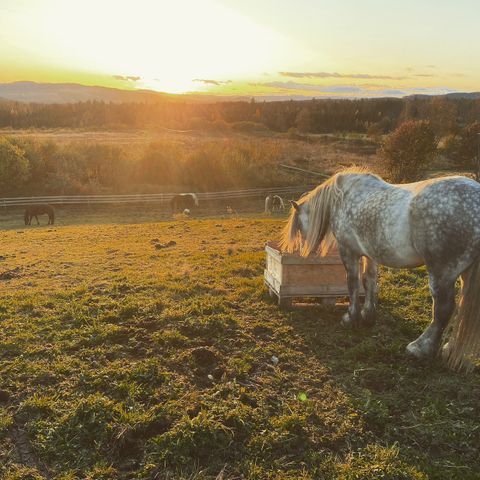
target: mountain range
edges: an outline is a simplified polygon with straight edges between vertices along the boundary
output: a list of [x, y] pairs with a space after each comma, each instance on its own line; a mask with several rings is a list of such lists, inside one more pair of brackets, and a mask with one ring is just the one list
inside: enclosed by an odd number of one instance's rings
[[[89, 86], [72, 83], [40, 83], [28, 81], [20, 81], [11, 83], [0, 83], [0, 101], [14, 101], [51, 104], [56, 103], [70, 103], [90, 101], [100, 101], [118, 103], [156, 103], [166, 99], [195, 102], [244, 101], [251, 97], [239, 96], [225, 96], [202, 94], [170, 94], [148, 90], [126, 90], [114, 88], [95, 86]], [[308, 96], [294, 95], [272, 95], [254, 97], [260, 101], [307, 100], [313, 98]], [[457, 92], [447, 94], [442, 96], [450, 98], [480, 99], [480, 92], [465, 93]], [[416, 94], [406, 98], [427, 98], [430, 96]]]

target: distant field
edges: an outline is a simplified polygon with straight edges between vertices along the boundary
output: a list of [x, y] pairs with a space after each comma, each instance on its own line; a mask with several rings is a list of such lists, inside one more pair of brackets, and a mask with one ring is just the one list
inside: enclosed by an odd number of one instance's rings
[[[453, 374], [439, 364], [418, 364], [404, 357], [404, 347], [429, 323], [430, 304], [425, 270], [406, 272], [381, 271], [380, 323], [366, 332], [343, 331], [338, 321], [343, 310], [306, 304], [290, 312], [280, 311], [263, 288], [264, 241], [277, 237], [283, 220], [257, 217], [241, 217], [118, 224], [106, 223], [3, 230], [0, 268], [0, 477], [6, 479], [277, 479], [475, 479], [480, 471], [479, 374]], [[161, 249], [169, 241], [177, 244]]]
[[[186, 219], [185, 214], [176, 214], [172, 217], [170, 205], [166, 203], [149, 202], [151, 203], [135, 203], [60, 205], [53, 205], [55, 212], [55, 227], [81, 225], [128, 224], [136, 224], [172, 220], [173, 218]], [[248, 198], [202, 202], [197, 210], [193, 214], [193, 218], [204, 218], [213, 217], [221, 219], [235, 217], [246, 214], [261, 215], [264, 211], [265, 200], [263, 196]], [[48, 218], [46, 214], [38, 216], [40, 227], [37, 223], [33, 218], [31, 226], [24, 226], [24, 207], [19, 206], [4, 208], [0, 207], [0, 230], [23, 229], [29, 230], [47, 227]], [[227, 213], [227, 205], [231, 206], [236, 213]], [[275, 212], [274, 218], [285, 214]], [[294, 199], [299, 195], [291, 195]]]
[[140, 144], [152, 141], [162, 136], [163, 133], [147, 131], [104, 130], [92, 131], [85, 130], [65, 129], [57, 128], [59, 129], [0, 129], [0, 135], [17, 137], [26, 139], [44, 141], [52, 141], [61, 143], [78, 142], [89, 142], [113, 144], [130, 144], [135, 143]]
[[0, 136], [10, 136], [35, 141], [65, 144], [71, 143], [102, 144], [120, 146], [133, 152], [144, 146], [154, 142], [173, 141], [185, 148], [195, 149], [200, 145], [205, 143], [235, 140], [239, 142], [251, 140], [261, 142], [265, 145], [274, 145], [281, 146], [283, 159], [289, 163], [293, 161], [300, 161], [305, 167], [334, 169], [342, 165], [349, 165], [353, 164], [368, 165], [375, 168], [376, 151], [377, 145], [373, 140], [362, 134], [313, 134], [303, 135], [271, 132], [251, 133], [238, 133], [233, 131], [219, 132], [196, 131], [192, 130], [180, 131], [167, 129], [151, 130], [93, 130], [59, 129], [0, 129]]

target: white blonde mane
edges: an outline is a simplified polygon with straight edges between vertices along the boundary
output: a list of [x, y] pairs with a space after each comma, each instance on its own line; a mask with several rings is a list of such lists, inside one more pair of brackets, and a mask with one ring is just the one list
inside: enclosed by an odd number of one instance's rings
[[348, 169], [342, 170], [314, 189], [300, 198], [297, 203], [300, 207], [304, 204], [308, 204], [309, 208], [309, 224], [307, 236], [303, 241], [300, 235], [298, 213], [296, 209], [292, 207], [289, 219], [283, 231], [282, 239], [280, 243], [282, 250], [292, 253], [298, 250], [302, 256], [307, 256], [313, 253], [320, 253], [321, 256], [325, 256], [329, 252], [336, 242], [330, 228], [331, 213], [336, 202], [342, 198], [343, 193], [339, 185], [339, 177], [345, 174], [363, 174], [368, 173], [366, 169], [354, 167]]
[[197, 195], [194, 193], [182, 193], [181, 196], [191, 196], [193, 199], [196, 207], [197, 206], [198, 208], [199, 204], [199, 203]]

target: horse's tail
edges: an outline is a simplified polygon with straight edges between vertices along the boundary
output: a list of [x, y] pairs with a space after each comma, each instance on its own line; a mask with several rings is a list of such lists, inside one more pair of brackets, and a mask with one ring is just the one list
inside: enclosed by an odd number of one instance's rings
[[478, 257], [462, 275], [462, 285], [459, 303], [457, 312], [452, 322], [452, 326], [450, 338], [447, 345], [443, 350], [443, 354], [449, 366], [455, 369], [473, 370], [480, 357], [480, 257]]

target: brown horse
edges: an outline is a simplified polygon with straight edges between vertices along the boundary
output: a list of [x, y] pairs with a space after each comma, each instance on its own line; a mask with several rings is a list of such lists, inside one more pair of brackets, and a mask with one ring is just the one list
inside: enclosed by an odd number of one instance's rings
[[38, 226], [39, 224], [38, 215], [44, 214], [48, 214], [48, 225], [53, 225], [55, 217], [53, 208], [51, 205], [43, 204], [35, 204], [33, 205], [28, 205], [25, 210], [24, 217], [25, 225], [31, 225], [32, 218], [35, 217], [36, 221]]
[[185, 210], [189, 210], [189, 214], [193, 210], [199, 205], [198, 198], [195, 193], [183, 193], [174, 196], [171, 200], [170, 203], [172, 215], [178, 212], [184, 212]]

